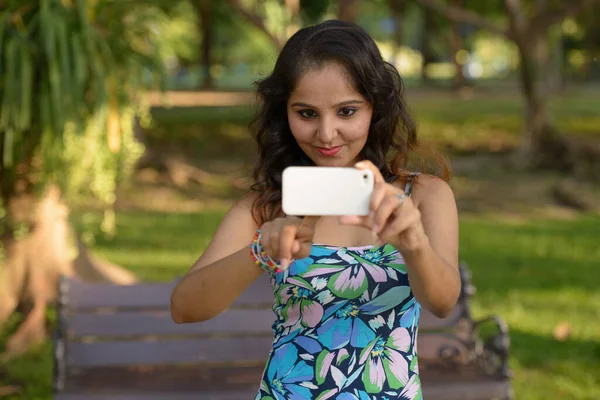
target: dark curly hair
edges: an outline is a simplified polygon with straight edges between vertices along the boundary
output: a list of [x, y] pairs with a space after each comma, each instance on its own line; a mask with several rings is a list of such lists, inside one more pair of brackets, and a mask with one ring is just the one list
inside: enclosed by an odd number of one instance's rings
[[[332, 20], [301, 29], [290, 38], [282, 49], [271, 74], [267, 77], [256, 82], [258, 95], [261, 105], [251, 126], [259, 149], [259, 159], [253, 173], [254, 183], [250, 189], [258, 194], [253, 205], [253, 217], [259, 226], [281, 215], [281, 183], [283, 170], [289, 166], [311, 166], [315, 163], [301, 150], [290, 130], [287, 115], [287, 100], [304, 72], [313, 69], [318, 69], [330, 62], [338, 63], [345, 69], [356, 90], [372, 105], [373, 112], [367, 141], [359, 156], [374, 163], [388, 182], [406, 177], [402, 172], [407, 165], [409, 152], [416, 150], [419, 145], [415, 123], [405, 103], [403, 81], [394, 66], [384, 61], [375, 42], [362, 28], [353, 23]], [[436, 157], [444, 179], [449, 179], [449, 169], [442, 157]]]

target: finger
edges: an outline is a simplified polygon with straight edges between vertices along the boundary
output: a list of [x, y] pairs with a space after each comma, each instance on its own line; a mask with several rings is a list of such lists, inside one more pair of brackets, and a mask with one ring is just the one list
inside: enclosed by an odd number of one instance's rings
[[317, 216], [306, 216], [300, 221], [300, 226], [314, 230], [319, 219], [319, 217]]
[[293, 257], [296, 259], [302, 259], [307, 257], [311, 254], [312, 248], [312, 242], [308, 241], [298, 242], [297, 240], [298, 246], [298, 250], [293, 253]]
[[390, 238], [401, 234], [415, 223], [416, 223], [420, 216], [418, 212], [411, 212], [409, 213], [405, 213], [402, 215], [398, 215], [391, 219], [389, 221], [381, 232], [380, 235], [381, 238]]
[[279, 248], [280, 256], [279, 261], [281, 269], [287, 269], [291, 261], [292, 257], [292, 248], [297, 235], [298, 226], [291, 224], [285, 224], [282, 228], [280, 232]]
[[363, 160], [355, 164], [355, 167], [362, 170], [369, 170], [373, 173], [374, 181], [375, 184], [382, 183], [386, 182], [385, 181], [380, 171], [371, 161], [367, 160]]
[[314, 234], [314, 230], [315, 229], [300, 225], [297, 227], [296, 238], [299, 242], [306, 241], [312, 241]]
[[280, 256], [280, 233], [278, 228], [270, 233], [268, 242], [270, 247], [264, 249], [273, 260], [278, 260]]
[[380, 233], [383, 227], [387, 224], [390, 217], [397, 209], [400, 205], [400, 201], [396, 195], [387, 195], [383, 200], [375, 212], [374, 220], [373, 231], [377, 233]]
[[388, 192], [387, 184], [383, 183], [379, 183], [381, 184], [376, 184], [371, 195], [370, 204], [370, 209], [372, 210], [376, 210], [379, 206]]
[[349, 225], [364, 226], [366, 223], [366, 217], [362, 216], [352, 215], [347, 215], [345, 216], [341, 216], [338, 220], [341, 224], [345, 225]]
[[262, 248], [268, 255], [271, 250], [270, 239], [270, 232], [271, 232], [270, 228], [270, 223], [264, 225], [261, 229], [261, 234], [259, 239], [259, 243]]
[[[371, 196], [370, 205], [369, 225], [368, 228], [377, 231], [379, 230], [375, 221], [375, 214], [377, 210], [378, 210], [386, 195], [389, 191], [388, 184], [382, 183], [376, 185], [373, 192]], [[378, 226], [381, 227], [381, 225]]]

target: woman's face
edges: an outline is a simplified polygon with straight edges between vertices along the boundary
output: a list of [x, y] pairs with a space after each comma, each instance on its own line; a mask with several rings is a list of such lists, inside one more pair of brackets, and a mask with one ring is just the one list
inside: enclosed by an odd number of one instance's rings
[[307, 156], [318, 166], [347, 167], [359, 161], [358, 157], [367, 140], [372, 116], [372, 107], [352, 86], [343, 67], [335, 63], [327, 63], [323, 68], [306, 71], [289, 97], [287, 105], [287, 112], [290, 129], [296, 141]]

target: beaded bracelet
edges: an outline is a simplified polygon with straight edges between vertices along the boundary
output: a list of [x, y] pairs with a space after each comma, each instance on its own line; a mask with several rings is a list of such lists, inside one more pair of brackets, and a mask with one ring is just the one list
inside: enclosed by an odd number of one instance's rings
[[256, 264], [264, 270], [269, 273], [273, 272], [277, 273], [283, 271], [279, 268], [279, 264], [270, 258], [270, 257], [264, 250], [260, 242], [261, 236], [261, 232], [259, 228], [255, 234], [252, 242], [250, 246], [250, 251], [252, 258]]

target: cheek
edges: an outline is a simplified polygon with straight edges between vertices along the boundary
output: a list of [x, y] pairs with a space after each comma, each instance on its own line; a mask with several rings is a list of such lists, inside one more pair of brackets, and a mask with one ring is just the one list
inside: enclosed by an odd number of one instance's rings
[[371, 120], [370, 116], [363, 118], [358, 118], [347, 125], [345, 130], [346, 132], [346, 139], [350, 141], [365, 142], [367, 139], [369, 132], [370, 124]]
[[291, 132], [295, 139], [300, 142], [309, 140], [308, 141], [312, 140], [314, 130], [311, 123], [307, 121], [301, 119], [296, 116], [289, 116], [288, 121]]

